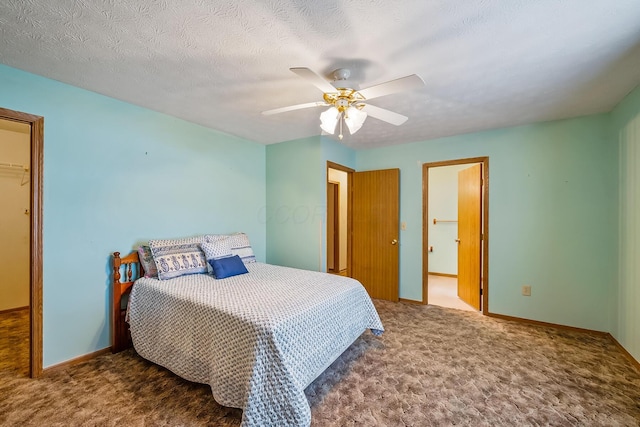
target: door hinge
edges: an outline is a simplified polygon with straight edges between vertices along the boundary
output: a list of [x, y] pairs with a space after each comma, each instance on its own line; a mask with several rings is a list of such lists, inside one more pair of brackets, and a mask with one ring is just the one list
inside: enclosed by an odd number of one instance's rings
[[483, 290], [484, 289], [480, 288], [480, 295], [483, 295]]
[[480, 240], [483, 241], [484, 239], [484, 235], [482, 232], [480, 235]]

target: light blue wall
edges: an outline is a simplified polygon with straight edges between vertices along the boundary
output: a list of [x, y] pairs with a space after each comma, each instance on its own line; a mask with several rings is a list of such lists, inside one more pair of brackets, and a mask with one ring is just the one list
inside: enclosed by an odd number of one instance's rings
[[321, 267], [322, 242], [321, 231], [326, 210], [321, 199], [324, 189], [322, 180], [323, 170], [321, 163], [321, 144], [318, 136], [270, 145], [266, 148], [266, 174], [267, 178], [266, 193], [267, 206], [266, 215], [267, 249], [267, 262], [273, 264], [318, 271]]
[[620, 214], [619, 231], [619, 285], [615, 295], [612, 335], [640, 362], [640, 197], [640, 87], [638, 87], [617, 106], [612, 113], [612, 130], [614, 140], [619, 142], [619, 165], [620, 169], [619, 180], [619, 210]]
[[[326, 269], [326, 160], [359, 170], [401, 168], [401, 218], [408, 225], [401, 235], [401, 298], [421, 300], [422, 187], [420, 163], [478, 156], [490, 156], [490, 312], [610, 332], [639, 358], [638, 282], [632, 279], [636, 267], [621, 263], [621, 289], [616, 286], [618, 271], [618, 136], [623, 147], [635, 147], [638, 138], [629, 136], [640, 116], [640, 93], [638, 89], [610, 114], [470, 134], [360, 152], [327, 138], [314, 137], [266, 147], [96, 94], [0, 65], [0, 107], [45, 116], [44, 213], [44, 363], [47, 367], [109, 346], [109, 254], [115, 250], [126, 252], [147, 239], [244, 230], [249, 234], [258, 260], [314, 270]], [[636, 161], [620, 179], [621, 190], [639, 189]], [[621, 218], [637, 221], [637, 209], [620, 201]], [[522, 297], [519, 289], [524, 283], [532, 285], [532, 297]]]
[[[322, 151], [322, 161], [325, 166], [327, 161], [330, 161], [349, 168], [355, 168], [356, 160], [356, 151], [349, 147], [347, 142], [344, 144], [339, 143], [332, 139], [323, 136], [320, 138]], [[325, 179], [326, 177], [326, 169], [325, 171]]]
[[112, 251], [128, 252], [138, 243], [153, 238], [165, 238], [243, 230], [248, 233], [258, 259], [264, 261], [266, 257], [266, 227], [260, 214], [265, 205], [265, 147], [165, 115], [125, 103], [87, 91], [0, 65], [0, 107], [44, 116], [44, 251], [43, 366], [47, 367], [110, 346], [109, 312], [110, 284], [109, 258]]
[[328, 138], [316, 136], [267, 146], [267, 215], [267, 262], [274, 264], [319, 271], [326, 271], [326, 200], [327, 160], [348, 167], [353, 167], [355, 163], [355, 151]]
[[[400, 270], [400, 298], [421, 300], [422, 200], [421, 163], [489, 155], [489, 237], [489, 312], [584, 328], [605, 331], [610, 331], [609, 299], [616, 284], [617, 218], [617, 151], [610, 137], [608, 115], [594, 116], [470, 134], [428, 141], [356, 152], [356, 166], [358, 171], [399, 167], [401, 171], [401, 220], [407, 222], [407, 230], [401, 233]], [[532, 285], [532, 297], [521, 296], [522, 284]]]
[[[401, 220], [407, 222], [407, 229], [401, 233], [400, 270], [400, 298], [421, 300], [422, 262], [422, 163], [472, 157], [489, 156], [490, 184], [489, 310], [495, 313], [596, 330], [609, 331], [611, 326], [611, 309], [617, 274], [617, 150], [611, 139], [609, 114], [476, 133], [379, 149], [355, 151], [326, 138], [317, 137], [277, 144], [267, 148], [267, 205], [270, 211], [267, 227], [269, 262], [316, 270], [325, 268], [325, 222], [326, 193], [324, 185], [326, 159], [360, 170], [401, 168]], [[523, 284], [532, 285], [532, 297], [523, 297], [520, 291]], [[300, 215], [286, 215], [297, 211]]]

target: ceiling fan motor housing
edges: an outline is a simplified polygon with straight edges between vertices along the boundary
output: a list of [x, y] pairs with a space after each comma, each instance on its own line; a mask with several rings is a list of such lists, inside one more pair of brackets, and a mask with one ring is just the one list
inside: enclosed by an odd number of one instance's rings
[[351, 73], [349, 69], [342, 68], [335, 70], [332, 74], [333, 80], [330, 85], [334, 86], [338, 90], [359, 90], [359, 85], [354, 81], [349, 80]]
[[347, 80], [350, 76], [350, 70], [345, 68], [339, 68], [341, 69], [336, 69], [333, 73], [334, 80]]

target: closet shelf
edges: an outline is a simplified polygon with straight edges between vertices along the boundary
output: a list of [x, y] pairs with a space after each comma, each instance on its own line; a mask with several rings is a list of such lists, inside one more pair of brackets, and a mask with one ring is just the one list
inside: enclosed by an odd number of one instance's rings
[[30, 171], [28, 167], [22, 164], [10, 163], [4, 162], [0, 162], [0, 167], [4, 168], [13, 169], [18, 169], [22, 171], [26, 172]]
[[29, 181], [29, 167], [23, 164], [19, 164], [6, 162], [0, 162], [0, 169], [13, 170], [17, 172], [22, 172], [22, 176], [20, 186], [26, 185]]

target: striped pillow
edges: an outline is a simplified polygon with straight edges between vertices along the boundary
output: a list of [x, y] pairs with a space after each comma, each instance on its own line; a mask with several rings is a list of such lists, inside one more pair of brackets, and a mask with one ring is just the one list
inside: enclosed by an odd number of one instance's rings
[[149, 244], [158, 272], [158, 279], [165, 280], [185, 275], [192, 274], [207, 273], [207, 263], [203, 252], [200, 247], [201, 237], [194, 238], [162, 240], [150, 240]]

